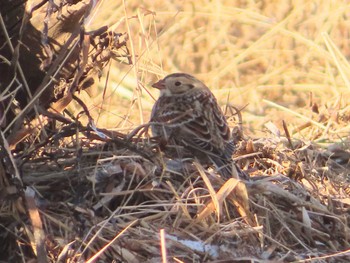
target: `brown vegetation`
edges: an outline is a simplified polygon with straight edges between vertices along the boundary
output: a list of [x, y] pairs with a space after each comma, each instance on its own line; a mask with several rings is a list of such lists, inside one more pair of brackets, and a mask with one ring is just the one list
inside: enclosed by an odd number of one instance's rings
[[[344, 1], [198, 1], [150, 1], [141, 5], [139, 1], [123, 2], [107, 0], [99, 2], [90, 12], [90, 1], [62, 1], [65, 5], [43, 0], [38, 8], [33, 8], [33, 1], [18, 1], [12, 14], [14, 0], [0, 7], [1, 18], [0, 133], [1, 162], [0, 167], [0, 257], [2, 261], [75, 262], [162, 262], [262, 262], [266, 261], [305, 262], [345, 262], [349, 261], [349, 132], [349, 109], [350, 6]], [[224, 107], [237, 139], [236, 162], [252, 177], [249, 182], [232, 179], [224, 181], [209, 167], [203, 167], [195, 162], [183, 164], [167, 158], [159, 149], [159, 144], [147, 133], [147, 124], [156, 93], [149, 85], [158, 78], [171, 72], [186, 72], [194, 75], [208, 85]]]

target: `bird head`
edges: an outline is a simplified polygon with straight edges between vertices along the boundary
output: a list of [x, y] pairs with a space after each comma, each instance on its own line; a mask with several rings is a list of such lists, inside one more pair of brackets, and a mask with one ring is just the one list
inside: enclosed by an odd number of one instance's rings
[[208, 89], [203, 83], [194, 77], [188, 74], [182, 73], [175, 73], [167, 76], [163, 79], [160, 80], [151, 86], [160, 90], [160, 96], [166, 96], [181, 95], [202, 89]]

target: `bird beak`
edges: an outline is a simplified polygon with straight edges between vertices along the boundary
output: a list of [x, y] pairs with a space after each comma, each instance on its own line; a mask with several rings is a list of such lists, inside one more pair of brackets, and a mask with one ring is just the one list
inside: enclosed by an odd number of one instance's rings
[[166, 89], [165, 88], [165, 83], [164, 79], [162, 79], [152, 85], [152, 87], [156, 88], [160, 90]]

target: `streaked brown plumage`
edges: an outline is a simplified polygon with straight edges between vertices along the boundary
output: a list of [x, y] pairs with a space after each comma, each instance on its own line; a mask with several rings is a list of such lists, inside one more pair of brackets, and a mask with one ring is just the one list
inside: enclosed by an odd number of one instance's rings
[[164, 140], [169, 144], [182, 146], [202, 163], [207, 163], [210, 161], [215, 164], [222, 176], [227, 177], [232, 177], [232, 167], [235, 165], [232, 160], [232, 156], [234, 148], [234, 143], [231, 139], [231, 133], [224, 115], [218, 104], [216, 99], [207, 86], [193, 76], [183, 73], [176, 73], [167, 76], [151, 86], [160, 90], [160, 95], [152, 109], [151, 122], [151, 126], [153, 135]]

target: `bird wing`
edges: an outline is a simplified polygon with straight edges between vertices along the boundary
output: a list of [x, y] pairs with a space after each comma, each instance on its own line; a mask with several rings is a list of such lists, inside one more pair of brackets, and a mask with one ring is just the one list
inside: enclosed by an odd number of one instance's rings
[[187, 136], [182, 136], [183, 142], [188, 145], [209, 155], [224, 159], [231, 159], [234, 148], [234, 144], [230, 141], [231, 137], [230, 130], [226, 121], [226, 119], [217, 103], [215, 97], [210, 93], [203, 93], [199, 94], [197, 98], [200, 104], [206, 106], [197, 111], [195, 109], [191, 116], [193, 118], [189, 118], [184, 122], [182, 124], [182, 129]]
[[[202, 91], [183, 101], [169, 101], [175, 98], [170, 98], [156, 101], [158, 102], [153, 109], [151, 121], [157, 125], [162, 126], [166, 132], [168, 137], [174, 136], [177, 142], [210, 155], [224, 159], [230, 159], [233, 153], [234, 145], [230, 142], [231, 134], [225, 118], [214, 97], [208, 89], [208, 93]], [[179, 133], [175, 135], [170, 135], [173, 133]]]

